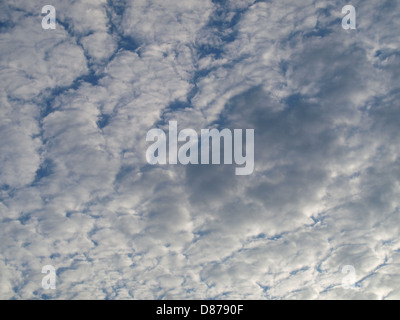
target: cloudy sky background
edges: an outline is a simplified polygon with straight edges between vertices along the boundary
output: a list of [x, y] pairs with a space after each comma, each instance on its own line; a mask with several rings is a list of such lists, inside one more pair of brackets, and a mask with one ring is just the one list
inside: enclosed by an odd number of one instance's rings
[[[400, 5], [398, 1], [250, 0], [224, 1], [193, 0], [125, 1], [108, 0], [50, 1], [6, 0], [0, 2], [0, 299], [329, 299], [333, 298], [400, 299], [400, 129]], [[235, 165], [149, 166], [145, 159], [147, 130], [157, 127], [167, 129], [169, 120], [178, 121], [178, 129], [229, 128], [255, 129], [255, 172], [249, 176], [235, 176]], [[352, 3], [357, 9], [357, 30], [342, 30], [342, 6]], [[57, 9], [57, 30], [43, 30], [41, 8], [49, 3]], [[42, 290], [42, 266], [51, 264], [57, 269], [57, 290]], [[355, 289], [342, 289], [342, 267], [352, 264], [356, 272]]]

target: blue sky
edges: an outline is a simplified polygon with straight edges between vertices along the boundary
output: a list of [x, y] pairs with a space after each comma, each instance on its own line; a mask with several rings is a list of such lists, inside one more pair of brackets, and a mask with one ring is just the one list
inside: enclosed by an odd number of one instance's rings
[[[5, 0], [0, 5], [0, 299], [400, 299], [399, 129], [400, 11], [398, 1], [338, 1], [318, 0], [156, 1], [49, 1]], [[151, 166], [146, 162], [146, 132], [155, 127], [167, 129], [168, 121], [178, 121], [179, 128], [201, 129], [215, 127], [255, 129], [255, 170], [251, 176], [235, 176], [233, 165]], [[357, 30], [342, 30], [342, 7], [351, 3], [357, 10]], [[56, 8], [57, 30], [42, 30], [41, 7], [50, 4]], [[42, 289], [42, 266], [53, 265], [57, 271], [57, 290]], [[356, 288], [344, 289], [342, 268], [347, 265], [354, 266]]]

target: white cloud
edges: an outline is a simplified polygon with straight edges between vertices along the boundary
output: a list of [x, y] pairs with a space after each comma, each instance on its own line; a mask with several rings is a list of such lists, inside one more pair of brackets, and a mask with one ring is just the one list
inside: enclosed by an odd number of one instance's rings
[[[2, 235], [0, 241], [0, 298], [91, 298], [182, 299], [186, 298], [255, 299], [398, 298], [399, 205], [398, 64], [397, 3], [357, 2], [358, 29], [352, 33], [340, 29], [340, 2], [310, 1], [299, 3], [291, 1], [233, 1], [224, 5], [211, 2], [185, 1], [132, 1], [111, 7], [112, 1], [55, 2], [59, 22], [55, 31], [41, 30], [40, 7], [22, 0], [1, 11], [0, 19], [7, 22], [1, 38], [0, 205]], [[247, 177], [235, 177], [233, 166], [149, 166], [145, 160], [147, 130], [156, 126], [164, 128], [168, 120], [177, 120], [180, 128], [200, 129], [217, 125], [232, 128], [254, 128], [256, 133], [256, 165], [254, 174]], [[57, 267], [57, 290], [51, 293], [41, 289], [41, 267], [48, 264]], [[343, 265], [355, 266], [357, 283], [356, 289], [342, 289]]]

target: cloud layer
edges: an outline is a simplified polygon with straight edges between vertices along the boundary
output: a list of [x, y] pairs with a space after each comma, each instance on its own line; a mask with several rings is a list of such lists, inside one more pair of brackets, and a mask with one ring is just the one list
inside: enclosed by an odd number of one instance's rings
[[[290, 299], [400, 299], [400, 205], [399, 78], [400, 8], [396, 1], [352, 1], [357, 10], [357, 30], [343, 30], [341, 25], [343, 1], [215, 1], [52, 1], [57, 11], [57, 30], [41, 29], [41, 9], [46, 3], [17, 0], [0, 3], [0, 70], [0, 299]], [[255, 129], [255, 172], [250, 176], [236, 176], [232, 165], [149, 166], [146, 161], [146, 132], [153, 127], [166, 129], [169, 121], [177, 121], [179, 128], [206, 128]], [[57, 290], [41, 289], [42, 266], [51, 264], [57, 269]], [[344, 289], [342, 267], [352, 265], [356, 271], [354, 289]]]

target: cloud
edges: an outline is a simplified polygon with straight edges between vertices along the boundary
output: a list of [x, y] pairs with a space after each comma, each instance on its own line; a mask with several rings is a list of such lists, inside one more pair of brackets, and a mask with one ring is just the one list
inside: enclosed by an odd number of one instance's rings
[[[41, 6], [22, 0], [0, 7], [1, 56], [0, 185], [1, 236], [0, 241], [0, 297], [4, 299], [194, 299], [330, 299], [335, 298], [398, 299], [399, 204], [398, 69], [398, 4], [393, 2], [357, 1], [357, 31], [341, 29], [341, 1], [267, 1], [184, 1], [92, 1], [54, 2], [57, 12], [57, 30], [41, 30]], [[178, 121], [179, 128], [208, 128], [255, 129], [255, 172], [249, 176], [236, 176], [231, 165], [150, 166], [145, 159], [147, 130], [155, 127], [166, 129], [170, 120]], [[57, 268], [57, 290], [50, 291], [41, 288], [41, 268], [49, 263]], [[343, 289], [344, 265], [355, 266], [355, 289]]]

